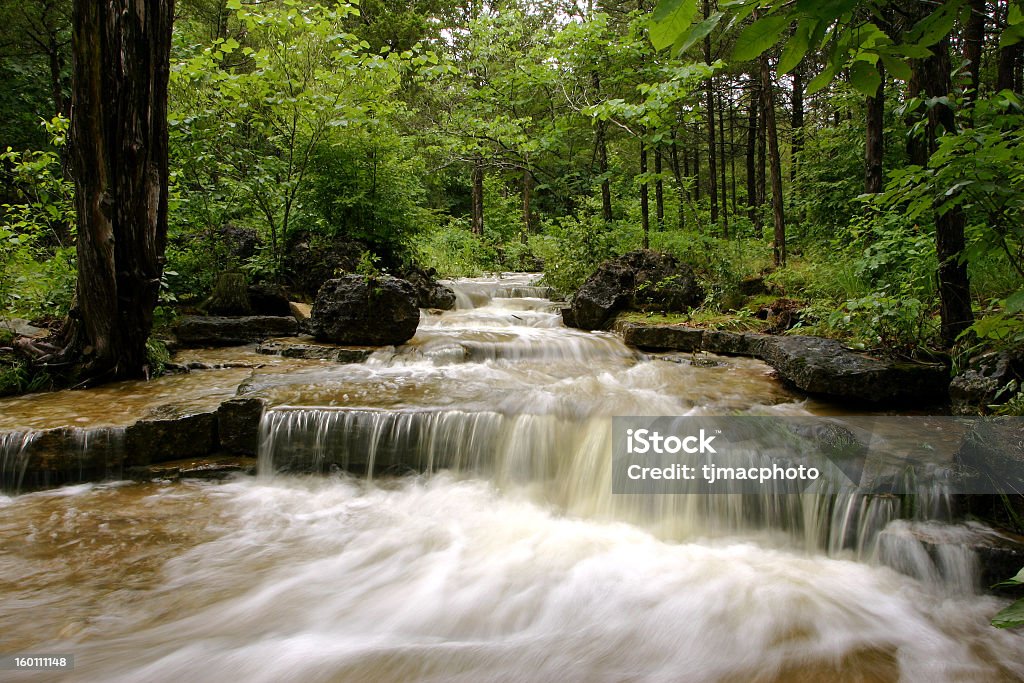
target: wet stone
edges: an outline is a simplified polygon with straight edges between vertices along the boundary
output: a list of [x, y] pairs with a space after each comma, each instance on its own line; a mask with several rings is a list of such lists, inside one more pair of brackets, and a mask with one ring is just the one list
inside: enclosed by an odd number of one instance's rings
[[214, 456], [200, 459], [184, 459], [156, 464], [129, 467], [125, 474], [129, 478], [137, 481], [194, 479], [222, 479], [238, 474], [252, 475], [256, 474], [257, 458], [232, 456]]
[[340, 346], [311, 343], [300, 340], [277, 340], [258, 344], [256, 348], [257, 353], [299, 359], [317, 359], [340, 363], [359, 363], [364, 361], [376, 350], [371, 347], [349, 346]]
[[232, 454], [257, 455], [259, 442], [259, 426], [266, 403], [259, 398], [237, 398], [225, 402], [217, 409], [217, 427], [220, 449]]
[[[186, 457], [199, 457], [207, 455], [215, 451], [217, 446], [217, 412], [205, 412], [189, 413], [165, 417], [153, 417], [138, 421], [126, 430], [126, 464], [141, 465], [168, 461]], [[163, 414], [172, 411], [159, 411]]]

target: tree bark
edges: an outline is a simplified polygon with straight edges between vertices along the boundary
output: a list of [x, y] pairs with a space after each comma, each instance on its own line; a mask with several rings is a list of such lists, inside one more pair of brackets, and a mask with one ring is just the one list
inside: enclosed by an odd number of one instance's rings
[[[613, 217], [610, 180], [608, 176], [609, 172], [606, 133], [606, 121], [598, 120], [596, 124], [595, 143], [595, 150], [598, 162], [598, 171], [601, 176], [602, 216], [605, 222], [611, 222]], [[595, 93], [600, 93], [600, 77], [595, 73], [592, 78]]]
[[709, 78], [707, 82], [706, 95], [708, 145], [709, 179], [710, 211], [711, 224], [718, 225], [718, 211], [717, 162], [717, 142], [714, 105], [713, 78]]
[[483, 185], [484, 177], [484, 171], [483, 164], [481, 159], [475, 159], [472, 171], [471, 190], [471, 232], [481, 237], [484, 232], [484, 189]]
[[875, 96], [866, 98], [866, 135], [865, 158], [865, 192], [869, 194], [877, 194], [883, 192], [884, 182], [884, 170], [883, 166], [884, 148], [884, 116], [885, 94], [885, 72], [879, 63], [879, 71], [882, 76], [882, 80], [876, 92]]
[[[648, 183], [646, 178], [642, 178], [640, 189], [642, 233], [643, 234], [642, 245], [644, 249], [649, 249], [649, 198]], [[647, 149], [645, 142], [642, 138], [640, 141], [640, 173], [643, 177], [647, 172], [648, 168]]]
[[654, 151], [654, 156], [655, 164], [654, 171], [657, 176], [655, 182], [655, 194], [656, 214], [657, 228], [659, 232], [665, 229], [664, 183], [661, 174], [663, 170], [662, 149], [660, 145], [656, 145]]
[[973, 111], [973, 105], [977, 98], [980, 84], [980, 70], [985, 34], [986, 12], [986, 0], [970, 0], [968, 7], [970, 14], [964, 30], [963, 43], [963, 57], [968, 63], [966, 67], [969, 75], [969, 85], [968, 90], [964, 95], [964, 103], [969, 111]]
[[[711, 223], [718, 224], [718, 198], [716, 156], [716, 138], [714, 100], [714, 87], [715, 79], [712, 77], [707, 79], [705, 89], [708, 127], [707, 134], [708, 140], [709, 184]], [[704, 55], [705, 63], [710, 66], [712, 62], [711, 42], [710, 35], [704, 38]], [[703, 15], [705, 19], [709, 18], [711, 13], [710, 0], [703, 0]]]
[[717, 104], [718, 116], [718, 128], [720, 163], [721, 195], [721, 205], [723, 228], [723, 238], [729, 238], [728, 190], [726, 171], [727, 164], [726, 157], [724, 123], [724, 110], [723, 99], [720, 91]]
[[532, 234], [533, 230], [532, 200], [533, 190], [533, 177], [528, 167], [523, 169], [522, 188], [522, 209], [523, 231], [521, 240], [524, 245], [528, 242], [528, 237]]
[[[951, 348], [959, 335], [973, 324], [967, 263], [962, 260], [965, 243], [965, 216], [960, 207], [954, 207], [942, 213], [935, 212], [936, 236], [936, 252], [939, 265], [937, 275], [940, 305], [941, 339], [946, 348]], [[909, 89], [912, 97], [923, 95], [929, 98], [946, 97], [952, 90], [951, 69], [948, 37], [931, 47], [932, 57], [915, 61]], [[940, 130], [952, 132], [956, 131], [956, 120], [953, 110], [945, 104], [937, 103], [927, 111], [927, 121], [923, 137], [918, 137], [911, 147], [911, 163], [924, 165], [936, 150]]]
[[781, 165], [776, 124], [773, 81], [767, 52], [760, 56], [765, 126], [769, 149], [774, 227], [773, 252], [773, 260], [776, 266], [784, 266], [786, 262], [786, 244]]
[[757, 207], [756, 156], [758, 123], [761, 97], [759, 81], [759, 76], [751, 72], [749, 86], [749, 102], [747, 136], [746, 157], [746, 178], [748, 217], [755, 227], [756, 235], [761, 236]]
[[792, 78], [793, 82], [791, 124], [792, 133], [790, 179], [795, 189], [795, 183], [799, 160], [803, 147], [804, 125], [804, 93], [803, 72], [803, 62], [794, 69]]
[[67, 328], [65, 357], [80, 367], [79, 379], [90, 381], [145, 376], [147, 359], [146, 347], [159, 294], [167, 231], [168, 179], [167, 92], [174, 0], [75, 0], [73, 15], [73, 46], [74, 70], [71, 160], [76, 186], [78, 276], [77, 305]]

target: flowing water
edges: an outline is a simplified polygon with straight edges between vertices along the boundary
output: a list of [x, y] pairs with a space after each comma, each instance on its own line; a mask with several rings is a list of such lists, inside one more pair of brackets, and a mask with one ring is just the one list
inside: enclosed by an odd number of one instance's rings
[[[611, 335], [567, 330], [532, 278], [517, 276], [457, 283], [459, 309], [423, 318], [417, 336], [403, 348], [379, 351], [363, 364], [300, 363], [249, 373], [241, 391], [270, 401], [262, 426], [259, 477], [214, 484], [201, 482], [87, 485], [0, 499], [0, 653], [74, 653], [75, 671], [23, 674], [25, 680], [166, 681], [889, 681], [1024, 680], [1024, 637], [989, 627], [987, 621], [1006, 601], [976, 594], [977, 559], [955, 542], [961, 527], [944, 523], [944, 491], [924, 489], [913, 516], [892, 496], [835, 495], [612, 496], [608, 432], [614, 415], [831, 414], [837, 409], [790, 394], [757, 360], [638, 355]], [[919, 541], [918, 528], [954, 541], [931, 554]]]

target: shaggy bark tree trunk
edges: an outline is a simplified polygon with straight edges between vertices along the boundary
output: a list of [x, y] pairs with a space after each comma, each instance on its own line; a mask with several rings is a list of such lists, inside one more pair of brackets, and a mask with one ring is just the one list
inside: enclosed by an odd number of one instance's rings
[[73, 16], [74, 73], [71, 136], [71, 162], [76, 184], [78, 276], [76, 309], [69, 324], [65, 356], [81, 370], [80, 379], [103, 380], [143, 376], [146, 371], [146, 347], [159, 294], [167, 229], [168, 183], [167, 92], [174, 0], [75, 0]]

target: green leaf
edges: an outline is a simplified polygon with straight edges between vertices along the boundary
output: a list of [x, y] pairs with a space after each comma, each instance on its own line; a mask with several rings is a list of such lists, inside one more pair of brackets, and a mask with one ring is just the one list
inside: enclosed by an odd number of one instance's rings
[[1020, 599], [1002, 610], [993, 617], [991, 624], [998, 628], [1014, 628], [1024, 626], [1024, 599]]
[[697, 0], [660, 0], [653, 13], [649, 31], [649, 36], [652, 44], [658, 51], [673, 44], [681, 34], [689, 28], [697, 14]]
[[948, 0], [932, 13], [914, 25], [907, 37], [906, 43], [917, 46], [929, 47], [937, 43], [951, 32], [964, 0]]
[[[1014, 314], [1024, 310], [1024, 288], [1008, 297], [1005, 302], [1006, 310], [1007, 314]], [[1024, 584], [1024, 567], [1020, 572], [1013, 578], [998, 585], [1013, 585]]]
[[778, 42], [783, 32], [791, 24], [791, 19], [788, 15], [780, 14], [765, 17], [756, 21], [747, 27], [737, 39], [735, 48], [732, 56], [734, 61], [747, 61], [757, 57]]
[[835, 65], [830, 63], [825, 69], [813, 78], [812, 78], [807, 87], [807, 94], [812, 95], [826, 87], [831, 83], [835, 76], [838, 69]]
[[722, 12], [716, 12], [703, 21], [693, 26], [689, 32], [681, 35], [673, 46], [673, 51], [677, 54], [684, 52], [711, 33], [717, 27], [724, 15]]
[[226, 9], [231, 10], [237, 11], [242, 9], [242, 4], [241, 0], [227, 0]]
[[905, 81], [909, 81], [913, 75], [910, 67], [904, 60], [894, 56], [886, 54], [880, 54], [881, 59], [885, 68], [889, 74], [898, 79]]
[[789, 72], [797, 66], [809, 50], [811, 41], [811, 36], [819, 23], [815, 20], [802, 20], [793, 35], [786, 43], [782, 51], [777, 67], [777, 73], [781, 75]]
[[854, 88], [866, 97], [874, 97], [882, 81], [881, 77], [876, 68], [867, 61], [859, 60], [853, 63], [850, 70], [850, 81]]

